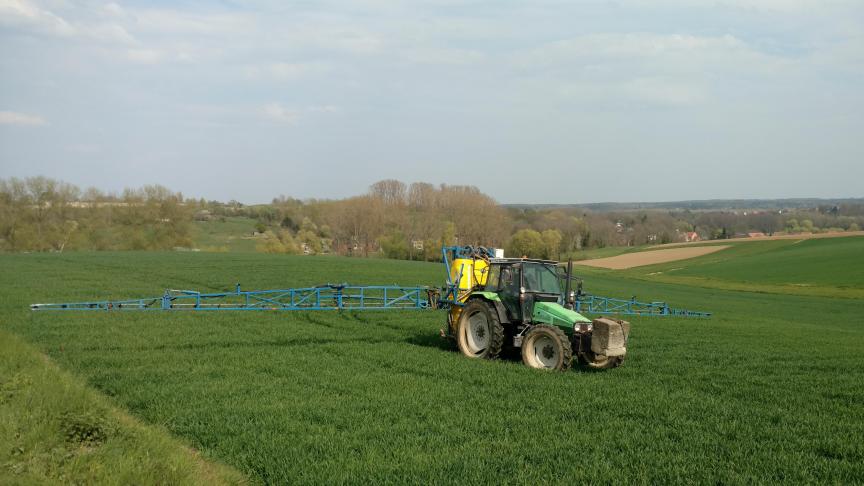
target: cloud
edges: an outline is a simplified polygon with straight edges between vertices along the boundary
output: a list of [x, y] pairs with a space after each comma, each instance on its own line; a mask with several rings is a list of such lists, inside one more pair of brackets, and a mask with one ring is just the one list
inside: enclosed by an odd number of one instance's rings
[[0, 24], [43, 35], [62, 37], [73, 37], [108, 43], [132, 43], [137, 42], [122, 25], [112, 22], [72, 22], [60, 15], [27, 0], [0, 0]]
[[548, 43], [537, 48], [518, 52], [515, 58], [516, 65], [530, 70], [537, 67], [582, 61], [601, 60], [605, 62], [635, 58], [654, 58], [696, 54], [703, 56], [710, 53], [729, 52], [741, 52], [749, 49], [746, 44], [732, 35], [726, 35], [714, 37], [673, 34], [669, 35], [650, 33], [605, 33], [586, 35]]
[[47, 10], [42, 9], [32, 3], [25, 0], [0, 0], [0, 21], [5, 25], [38, 31], [47, 34], [63, 36], [70, 36], [76, 34], [76, 29], [61, 17]]
[[485, 54], [476, 50], [452, 48], [412, 48], [402, 50], [402, 57], [406, 62], [419, 64], [444, 65], [450, 65], [454, 66], [475, 64], [482, 61], [486, 58]]
[[304, 117], [311, 115], [316, 115], [323, 114], [323, 115], [340, 113], [341, 109], [337, 106], [333, 105], [321, 105], [309, 106], [301, 108], [289, 108], [284, 106], [279, 103], [274, 102], [264, 106], [261, 111], [265, 118], [275, 122], [293, 125], [297, 123]]
[[74, 153], [81, 154], [96, 154], [102, 152], [102, 146], [97, 144], [77, 143], [65, 147], [67, 151]]
[[153, 64], [174, 61], [184, 62], [218, 58], [226, 48], [231, 48], [240, 38], [255, 38], [257, 32], [255, 16], [230, 11], [213, 13], [153, 8], [126, 8], [115, 3], [71, 5], [62, 0], [49, 1], [50, 9], [42, 2], [31, 0], [0, 0], [0, 27], [4, 26], [33, 35], [48, 37], [58, 37], [99, 44], [100, 52], [110, 52], [113, 58], [138, 63]]
[[275, 63], [270, 66], [270, 70], [276, 78], [290, 80], [305, 77], [311, 74], [325, 72], [328, 68], [322, 63]]
[[297, 111], [288, 109], [278, 103], [270, 103], [263, 107], [262, 112], [265, 117], [276, 122], [290, 124], [294, 124], [297, 122], [299, 114]]
[[[681, 107], [702, 102], [709, 98], [706, 86], [698, 81], [682, 80], [665, 77], [639, 77], [639, 78], [619, 80], [606, 82], [586, 81], [562, 82], [556, 91], [562, 99], [582, 105], [595, 105], [610, 108], [632, 109], [633, 105], [649, 107]], [[532, 88], [538, 90], [548, 87], [548, 83], [540, 83]]]
[[80, 28], [84, 35], [94, 40], [106, 43], [115, 43], [132, 44], [138, 42], [125, 28], [117, 24], [105, 23], [107, 24], [99, 24]]
[[125, 10], [118, 4], [113, 2], [106, 4], [103, 8], [103, 12], [109, 15], [119, 17], [124, 17], [126, 14]]
[[180, 10], [166, 9], [145, 8], [143, 9], [131, 9], [126, 12], [134, 21], [136, 30], [153, 34], [168, 35], [203, 35], [207, 36], [222, 35], [253, 35], [258, 29], [256, 18], [250, 15], [235, 12], [215, 13], [200, 13]]
[[43, 118], [41, 116], [9, 111], [0, 111], [0, 124], [16, 125], [21, 126], [45, 126], [49, 123]]
[[163, 60], [164, 56], [162, 52], [154, 49], [128, 49], [126, 52], [126, 58], [133, 62], [145, 64], [154, 64]]
[[319, 16], [305, 20], [301, 18], [292, 22], [271, 26], [277, 30], [275, 37], [283, 46], [294, 50], [301, 49], [319, 50], [348, 53], [359, 55], [370, 55], [383, 53], [388, 44], [386, 37], [381, 31], [370, 26], [360, 25], [353, 21], [333, 16]]
[[621, 93], [633, 101], [650, 103], [670, 106], [679, 105], [686, 105], [702, 101], [706, 98], [705, 88], [695, 83], [684, 83], [662, 78], [638, 78], [624, 83], [620, 88]]
[[304, 111], [311, 113], [319, 113], [332, 114], [341, 112], [340, 108], [334, 105], [324, 105], [320, 106], [315, 106], [307, 107]]
[[636, 32], [590, 34], [552, 42], [517, 52], [510, 57], [510, 64], [535, 94], [551, 88], [562, 97], [573, 102], [627, 108], [633, 103], [650, 106], [682, 106], [700, 103], [729, 92], [730, 83], [766, 82], [780, 79], [801, 64], [792, 54], [766, 54], [734, 35], [708, 36]]
[[242, 69], [246, 78], [253, 80], [268, 79], [272, 79], [280, 81], [291, 81], [320, 76], [331, 72], [334, 68], [332, 64], [320, 61], [300, 62], [295, 63], [285, 62], [278, 62], [266, 64], [248, 66]]
[[711, 1], [699, 0], [619, 0], [621, 5], [627, 7], [637, 7], [656, 8], [661, 7], [684, 8], [699, 8], [714, 9], [718, 8], [746, 10], [751, 12], [788, 13], [812, 15], [814, 12], [860, 8], [861, 4], [860, 0], [715, 0]]

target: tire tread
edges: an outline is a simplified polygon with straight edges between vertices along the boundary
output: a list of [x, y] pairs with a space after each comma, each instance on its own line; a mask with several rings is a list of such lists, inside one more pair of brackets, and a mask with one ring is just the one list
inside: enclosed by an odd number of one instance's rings
[[569, 337], [559, 327], [546, 324], [538, 324], [528, 331], [523, 342], [523, 361], [527, 366], [527, 361], [525, 358], [526, 344], [531, 342], [532, 335], [548, 332], [558, 341], [562, 349], [563, 360], [561, 366], [555, 369], [562, 371], [566, 371], [571, 368], [573, 360], [572, 346]]
[[[460, 316], [457, 328], [456, 343], [459, 350], [463, 355], [471, 357], [480, 357], [484, 359], [493, 360], [498, 358], [503, 350], [504, 338], [504, 330], [496, 310], [490, 303], [481, 298], [474, 298], [468, 300]], [[461, 327], [463, 322], [471, 312], [473, 307], [483, 306], [487, 314], [490, 325], [491, 334], [490, 341], [487, 351], [483, 356], [470, 356], [461, 349], [461, 340], [460, 336], [462, 331]]]

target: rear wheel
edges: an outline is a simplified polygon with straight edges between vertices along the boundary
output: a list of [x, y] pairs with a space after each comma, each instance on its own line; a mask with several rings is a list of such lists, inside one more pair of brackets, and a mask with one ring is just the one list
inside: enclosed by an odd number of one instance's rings
[[526, 335], [522, 345], [522, 356], [524, 364], [533, 368], [566, 371], [572, 366], [572, 348], [569, 340], [564, 332], [558, 327], [547, 325], [535, 325]]
[[498, 357], [502, 350], [504, 339], [504, 330], [494, 309], [485, 301], [478, 299], [473, 299], [466, 304], [460, 316], [457, 328], [456, 339], [459, 350], [463, 355], [473, 358], [494, 359]]

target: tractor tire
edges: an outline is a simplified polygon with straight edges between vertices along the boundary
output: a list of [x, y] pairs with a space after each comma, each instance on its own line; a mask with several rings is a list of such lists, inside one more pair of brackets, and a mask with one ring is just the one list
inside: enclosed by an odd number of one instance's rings
[[571, 343], [566, 334], [559, 327], [542, 324], [535, 326], [529, 330], [522, 342], [522, 355], [523, 363], [531, 368], [566, 371], [572, 366], [572, 348]]
[[490, 304], [481, 299], [472, 299], [467, 302], [461, 314], [457, 325], [456, 340], [459, 351], [468, 358], [496, 359], [502, 351], [504, 340], [504, 329], [500, 322], [496, 311]]

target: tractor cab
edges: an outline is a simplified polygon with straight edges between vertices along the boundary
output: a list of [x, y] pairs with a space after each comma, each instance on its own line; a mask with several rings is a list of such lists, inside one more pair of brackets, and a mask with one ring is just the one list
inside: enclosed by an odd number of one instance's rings
[[508, 317], [512, 321], [532, 322], [534, 308], [537, 302], [563, 303], [563, 296], [557, 262], [545, 260], [523, 259], [491, 259], [484, 291], [497, 294], [507, 311]]

